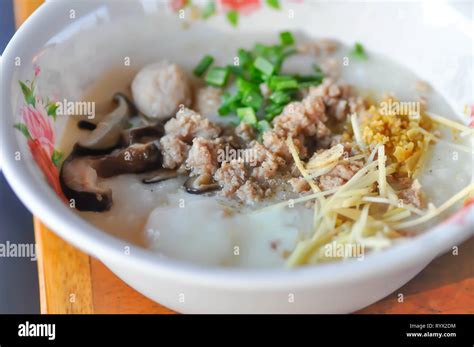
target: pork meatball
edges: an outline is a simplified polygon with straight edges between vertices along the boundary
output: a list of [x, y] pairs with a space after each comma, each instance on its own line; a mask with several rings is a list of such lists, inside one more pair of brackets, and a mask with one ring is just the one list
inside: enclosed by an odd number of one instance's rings
[[192, 95], [191, 84], [185, 71], [179, 66], [166, 61], [163, 61], [143, 67], [135, 77], [132, 83], [132, 92], [135, 103], [140, 112], [150, 118], [159, 119], [165, 119], [174, 115], [178, 110], [181, 104], [185, 106], [190, 106], [192, 99]]

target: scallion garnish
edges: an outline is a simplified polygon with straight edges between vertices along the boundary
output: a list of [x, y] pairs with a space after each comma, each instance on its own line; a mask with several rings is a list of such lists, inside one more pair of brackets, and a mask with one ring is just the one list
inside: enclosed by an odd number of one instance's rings
[[259, 55], [265, 55], [269, 48], [266, 46], [260, 43], [256, 43], [254, 46], [253, 50], [253, 54], [258, 56]]
[[255, 60], [253, 64], [254, 67], [265, 75], [267, 76], [271, 76], [275, 70], [275, 66], [270, 61], [265, 58], [261, 56], [258, 56]]
[[208, 73], [206, 77], [206, 83], [213, 86], [219, 87], [223, 87], [227, 82], [227, 80], [229, 75], [229, 71], [227, 68], [217, 67], [213, 67]]
[[257, 85], [258, 85], [268, 79], [268, 77], [264, 76], [259, 70], [255, 68], [253, 64], [251, 65], [250, 65], [247, 71], [248, 75], [248, 80], [253, 83]]
[[263, 103], [263, 98], [259, 92], [252, 90], [250, 90], [244, 94], [242, 100], [242, 104], [246, 106], [252, 107], [257, 112]]
[[242, 92], [238, 92], [232, 96], [229, 92], [225, 92], [222, 96], [222, 103], [218, 110], [219, 115], [224, 116], [225, 116], [233, 112], [239, 107], [240, 107], [240, 101], [242, 97]]
[[275, 90], [280, 91], [285, 90], [298, 89], [299, 87], [297, 80], [293, 79], [290, 80], [282, 81], [276, 83], [275, 86]]
[[362, 44], [358, 42], [356, 42], [353, 49], [351, 53], [354, 57], [363, 60], [367, 60], [368, 58], [368, 57]]
[[300, 88], [306, 88], [312, 86], [317, 86], [321, 84], [324, 78], [324, 76], [320, 75], [311, 75], [307, 76], [296, 76]]
[[212, 56], [208, 55], [207, 55], [203, 57], [194, 70], [194, 74], [199, 77], [201, 77], [206, 71], [209, 67], [214, 61], [214, 59]]
[[259, 89], [258, 85], [249, 81], [248, 81], [241, 77], [240, 76], [237, 80], [237, 88], [244, 94], [252, 90], [257, 90]]
[[227, 67], [230, 72], [236, 76], [242, 76], [244, 73], [244, 69], [242, 67], [234, 65], [228, 65]]
[[270, 122], [273, 118], [281, 113], [284, 107], [283, 105], [273, 104], [271, 104], [265, 108], [265, 119]]
[[[251, 50], [239, 49], [232, 65], [224, 67], [210, 67], [213, 61], [209, 55], [205, 56], [195, 69], [195, 74], [202, 75], [207, 71], [205, 79], [208, 85], [224, 88], [232, 77], [232, 87], [233, 93], [227, 91], [222, 94], [222, 101], [217, 113], [223, 116], [237, 114], [239, 121], [252, 125], [260, 134], [260, 139], [263, 132], [271, 127], [270, 122], [277, 116], [281, 114], [285, 105], [294, 100], [298, 100], [298, 91], [304, 88], [321, 84], [324, 78], [323, 71], [317, 66], [313, 65], [314, 73], [310, 75], [300, 75], [282, 74], [281, 68], [286, 58], [296, 53], [294, 36], [288, 31], [280, 33], [280, 43], [275, 45], [267, 45], [260, 43], [255, 44]], [[227, 13], [228, 17], [233, 15], [232, 11]], [[273, 3], [279, 4], [277, 0]]]
[[291, 45], [295, 43], [293, 36], [290, 32], [282, 32], [280, 33], [280, 37], [281, 43], [285, 46]]
[[241, 121], [248, 124], [252, 125], [256, 125], [257, 123], [257, 118], [254, 109], [250, 107], [247, 107], [243, 108], [238, 108], [237, 110], [237, 114]]
[[292, 76], [282, 75], [275, 75], [271, 77], [268, 82], [268, 85], [271, 90], [275, 90], [276, 88], [276, 84], [280, 82], [285, 81], [292, 80], [293, 78]]
[[291, 97], [289, 93], [282, 91], [276, 91], [269, 96], [269, 100], [273, 102], [274, 104], [283, 105], [281, 104], [286, 104], [291, 101]]
[[252, 60], [252, 56], [250, 52], [246, 50], [242, 49], [239, 49], [238, 51], [239, 65], [240, 66], [243, 68], [244, 68], [248, 67]]

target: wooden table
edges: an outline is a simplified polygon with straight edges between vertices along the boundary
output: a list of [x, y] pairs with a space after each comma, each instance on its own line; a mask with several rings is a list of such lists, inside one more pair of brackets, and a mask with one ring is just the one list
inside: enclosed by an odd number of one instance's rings
[[[151, 301], [132, 289], [117, 277], [99, 261], [83, 253], [61, 239], [45, 227], [38, 218], [35, 218], [35, 236], [38, 247], [38, 268], [40, 288], [41, 313], [138, 313], [163, 314], [174, 313], [170, 310]], [[474, 313], [474, 237], [460, 246], [458, 255], [447, 254], [435, 260], [414, 279], [391, 295], [363, 310], [359, 313]], [[15, 0], [16, 23], [19, 25], [41, 4], [42, 0]], [[399, 293], [403, 294], [403, 302], [399, 302]]]
[[[131, 288], [118, 278], [99, 261], [79, 251], [62, 240], [50, 231], [35, 218], [35, 235], [38, 246], [38, 264], [40, 284], [41, 309], [43, 313], [171, 313], [172, 311], [149, 300]], [[447, 254], [435, 260], [414, 279], [391, 295], [359, 312], [361, 313], [474, 313], [474, 238], [471, 239], [459, 247], [458, 255]], [[398, 302], [400, 292], [405, 297], [402, 303]], [[71, 302], [71, 298], [75, 298], [75, 302]]]

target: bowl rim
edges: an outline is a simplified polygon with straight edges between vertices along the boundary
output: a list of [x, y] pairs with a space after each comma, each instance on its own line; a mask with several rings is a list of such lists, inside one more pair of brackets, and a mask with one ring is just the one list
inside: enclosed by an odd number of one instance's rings
[[[16, 194], [25, 205], [59, 236], [85, 252], [107, 263], [119, 263], [144, 272], [172, 279], [215, 287], [238, 288], [245, 290], [258, 288], [271, 290], [278, 289], [299, 288], [309, 285], [325, 285], [355, 281], [393, 271], [411, 267], [418, 263], [427, 263], [451, 245], [455, 245], [474, 235], [474, 217], [470, 218], [467, 223], [449, 223], [442, 221], [430, 230], [426, 231], [410, 240], [393, 246], [386, 250], [365, 255], [364, 261], [351, 260], [303, 267], [289, 270], [285, 268], [260, 269], [256, 268], [230, 268], [196, 265], [184, 261], [161, 257], [151, 251], [127, 242], [103, 231], [90, 224], [72, 211], [60, 201], [47, 184], [35, 184], [40, 180], [30, 173], [25, 160], [15, 161], [12, 156], [7, 154], [13, 152], [18, 139], [10, 126], [9, 120], [17, 116], [12, 113], [11, 81], [14, 73], [14, 67], [6, 68], [5, 61], [13, 61], [14, 53], [31, 40], [31, 35], [52, 20], [59, 9], [64, 8], [69, 5], [62, 1], [51, 1], [43, 4], [17, 31], [5, 49], [2, 61], [1, 97], [2, 123], [1, 135], [2, 147], [2, 168], [7, 180]], [[474, 216], [474, 204], [466, 212], [468, 216]], [[107, 1], [95, 1], [96, 6], [102, 6]], [[129, 247], [129, 255], [125, 254], [124, 247]]]

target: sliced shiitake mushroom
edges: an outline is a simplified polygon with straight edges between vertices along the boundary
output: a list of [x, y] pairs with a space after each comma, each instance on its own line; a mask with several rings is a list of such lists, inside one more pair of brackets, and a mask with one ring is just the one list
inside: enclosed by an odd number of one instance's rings
[[186, 191], [191, 194], [202, 194], [218, 190], [221, 188], [219, 184], [213, 180], [212, 176], [207, 174], [201, 174], [203, 175], [189, 177], [184, 183], [184, 187]]
[[122, 141], [125, 146], [129, 146], [133, 144], [140, 143], [148, 143], [160, 139], [165, 133], [163, 124], [157, 122], [156, 124], [139, 127], [126, 130], [122, 132]]
[[142, 182], [145, 184], [152, 184], [161, 182], [169, 179], [178, 177], [179, 175], [178, 171], [176, 170], [167, 169], [163, 168], [158, 170], [149, 177], [143, 179]]
[[78, 157], [71, 155], [64, 161], [60, 174], [60, 182], [63, 192], [68, 199], [73, 199], [75, 207], [81, 211], [89, 211], [100, 212], [109, 210], [112, 205], [112, 191], [109, 189], [105, 189], [99, 186], [97, 182], [97, 175], [96, 170], [92, 167], [94, 159], [87, 157]]
[[81, 120], [77, 123], [77, 127], [82, 130], [87, 130], [91, 131], [95, 130], [97, 126], [95, 123], [84, 120]]
[[128, 100], [126, 96], [120, 93], [115, 94], [114, 99], [118, 104], [117, 108], [106, 116], [98, 123], [96, 127], [88, 136], [77, 143], [77, 148], [79, 152], [89, 152], [111, 150], [115, 148], [120, 143], [122, 130], [128, 126], [129, 120], [130, 117], [136, 114], [136, 110], [132, 103]]
[[146, 144], [134, 144], [116, 153], [104, 157], [94, 162], [94, 168], [96, 169], [98, 176], [105, 178], [128, 173], [140, 173], [161, 168], [162, 164], [162, 155], [159, 147], [159, 143], [157, 141]]

